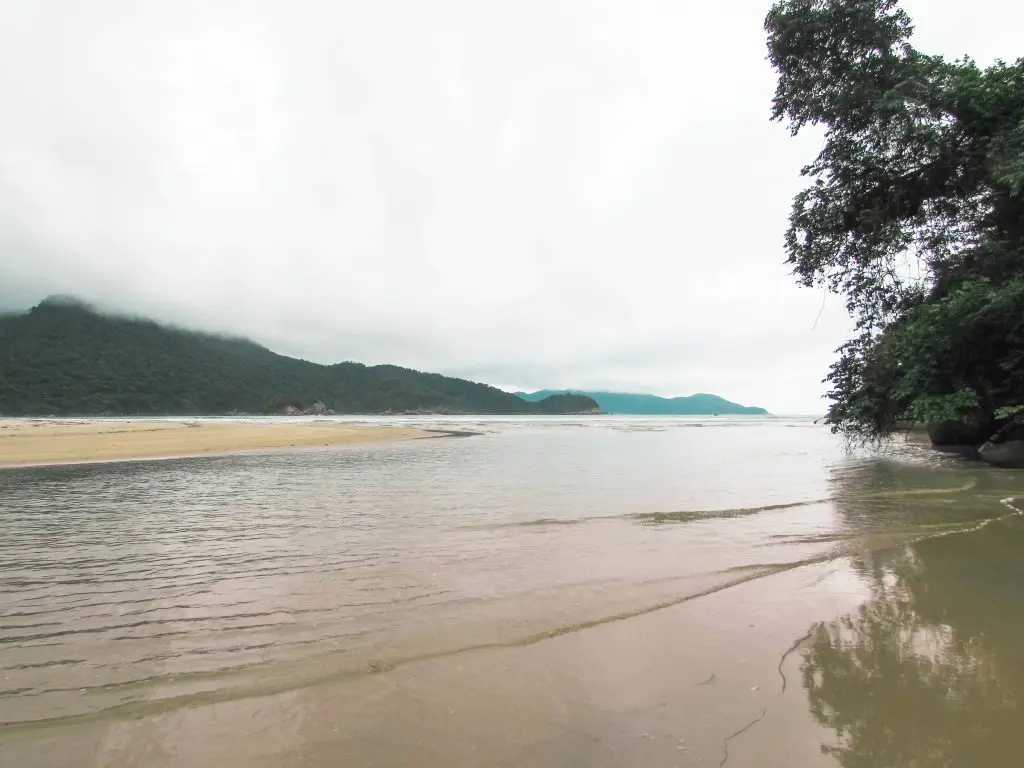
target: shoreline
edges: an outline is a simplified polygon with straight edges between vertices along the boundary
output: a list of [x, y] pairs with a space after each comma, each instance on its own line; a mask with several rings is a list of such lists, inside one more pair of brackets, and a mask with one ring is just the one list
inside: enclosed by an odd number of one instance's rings
[[319, 422], [304, 424], [233, 422], [208, 422], [192, 419], [157, 421], [125, 419], [58, 419], [0, 418], [0, 470], [23, 468], [121, 462], [148, 461], [235, 455], [257, 452], [331, 446], [351, 445], [452, 436], [433, 430], [394, 426]]

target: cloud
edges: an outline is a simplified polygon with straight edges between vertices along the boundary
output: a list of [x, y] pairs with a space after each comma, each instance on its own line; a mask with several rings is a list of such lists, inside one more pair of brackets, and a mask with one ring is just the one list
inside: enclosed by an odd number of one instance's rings
[[[514, 386], [612, 387], [677, 394], [708, 390], [780, 412], [820, 412], [821, 379], [849, 327], [839, 300], [797, 287], [787, 273], [781, 245], [790, 198], [800, 188], [799, 169], [818, 149], [814, 136], [794, 140], [767, 116], [775, 79], [764, 58], [764, 2], [693, 3], [550, 0], [514, 3], [273, 1], [39, 0], [0, 7], [0, 291], [0, 307], [26, 307], [55, 292], [193, 327], [247, 335], [279, 351], [321, 361], [391, 362]], [[972, 5], [908, 2], [929, 51], [1014, 56], [1016, 23], [989, 24], [992, 14], [1024, 20], [1016, 5], [986, 0]]]

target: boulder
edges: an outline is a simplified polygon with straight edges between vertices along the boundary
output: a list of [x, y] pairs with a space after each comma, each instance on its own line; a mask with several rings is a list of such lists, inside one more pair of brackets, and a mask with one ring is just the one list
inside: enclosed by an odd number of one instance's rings
[[999, 424], [991, 417], [985, 416], [961, 421], [945, 421], [928, 424], [926, 428], [933, 447], [946, 449], [974, 451], [988, 440], [998, 428]]
[[1005, 425], [989, 438], [980, 448], [978, 454], [981, 459], [995, 466], [1024, 469], [1024, 419], [1018, 418]]
[[319, 416], [328, 414], [329, 410], [325, 404], [320, 401], [315, 401], [312, 406], [304, 410], [302, 413], [306, 415], [315, 415]]

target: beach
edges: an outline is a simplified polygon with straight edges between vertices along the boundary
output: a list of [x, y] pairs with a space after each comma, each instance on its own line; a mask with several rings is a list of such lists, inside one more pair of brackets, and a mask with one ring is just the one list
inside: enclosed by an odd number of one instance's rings
[[245, 451], [354, 444], [392, 440], [412, 439], [431, 435], [425, 430], [390, 426], [345, 424], [336, 422], [264, 423], [203, 420], [22, 419], [0, 419], [0, 467], [7, 467], [168, 458], [237, 453]]
[[[485, 431], [478, 440], [388, 440], [364, 446], [247, 451], [227, 457], [35, 467], [0, 474], [0, 765], [223, 768], [270, 766], [712, 766], [772, 768], [907, 764], [907, 755], [925, 755], [927, 765], [1003, 766], [1017, 764], [1024, 685], [1019, 639], [1024, 629], [1024, 477], [901, 442], [886, 455], [854, 454], [813, 419], [601, 417], [565, 419], [371, 419], [367, 429], [321, 422], [254, 425], [255, 430], [355, 430], [364, 435], [399, 436], [413, 426], [448, 432]], [[209, 419], [201, 427], [144, 419], [143, 427], [196, 431], [247, 426]], [[97, 434], [95, 423], [68, 429]]]

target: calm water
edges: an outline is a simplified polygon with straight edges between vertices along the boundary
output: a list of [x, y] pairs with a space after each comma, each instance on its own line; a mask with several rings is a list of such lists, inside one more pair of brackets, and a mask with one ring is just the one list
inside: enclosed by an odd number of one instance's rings
[[947, 459], [906, 443], [881, 456], [849, 455], [827, 431], [799, 419], [456, 419], [421, 423], [479, 430], [480, 436], [285, 453], [0, 472], [0, 764], [12, 765], [719, 765], [1016, 766], [1018, 733], [1024, 725], [1024, 530], [1011, 499], [1024, 496], [1020, 475]]

